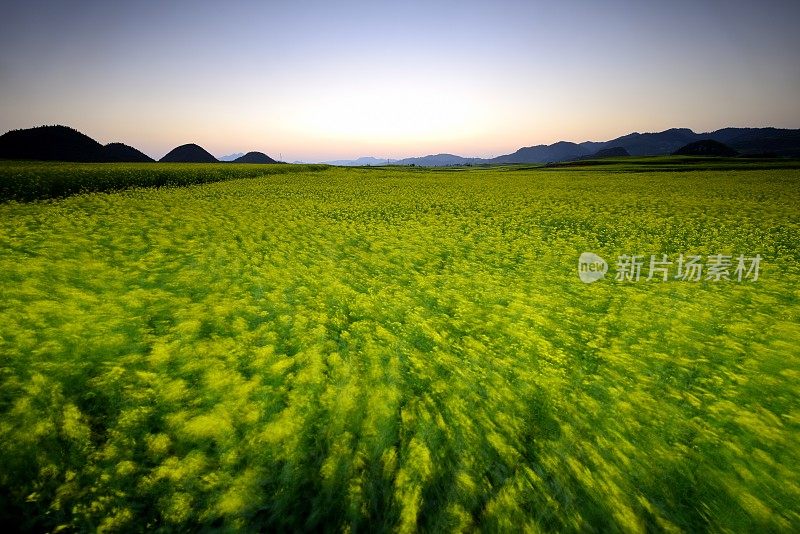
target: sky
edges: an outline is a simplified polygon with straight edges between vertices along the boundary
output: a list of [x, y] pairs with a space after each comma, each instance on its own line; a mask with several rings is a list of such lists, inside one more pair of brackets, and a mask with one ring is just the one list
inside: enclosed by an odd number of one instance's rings
[[800, 1], [643, 1], [369, 1], [153, 2], [5, 0], [0, 8], [0, 131], [49, 124], [69, 125], [104, 143], [120, 140], [158, 159], [176, 146], [194, 141], [216, 156], [258, 150], [287, 161], [318, 161], [366, 156], [398, 158], [445, 152], [486, 158], [512, 152], [523, 146], [568, 141], [606, 140], [629, 133], [687, 127], [699, 132], [732, 126], [800, 128]]

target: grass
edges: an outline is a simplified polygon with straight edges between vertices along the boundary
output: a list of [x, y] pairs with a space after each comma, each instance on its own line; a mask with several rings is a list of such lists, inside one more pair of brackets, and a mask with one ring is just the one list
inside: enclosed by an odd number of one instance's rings
[[[521, 531], [792, 531], [800, 527], [800, 353], [800, 305], [797, 284], [800, 267], [800, 171], [791, 168], [711, 170], [699, 166], [683, 172], [616, 168], [341, 169], [295, 170], [199, 185], [76, 195], [65, 199], [0, 205], [0, 500], [0, 522], [24, 530], [228, 530]], [[620, 254], [761, 254], [764, 258], [759, 281], [617, 282], [612, 276], [587, 286], [577, 279], [577, 259], [582, 251], [594, 251], [612, 263]], [[68, 177], [74, 168], [84, 183], [134, 166], [40, 166]], [[208, 175], [210, 168], [150, 165], [154, 172]]]

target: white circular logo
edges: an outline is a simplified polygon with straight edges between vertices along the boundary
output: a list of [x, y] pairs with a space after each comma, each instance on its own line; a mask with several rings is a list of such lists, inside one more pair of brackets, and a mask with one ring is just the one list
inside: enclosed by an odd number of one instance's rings
[[578, 273], [581, 281], [585, 283], [591, 283], [604, 277], [604, 276], [608, 270], [608, 264], [602, 257], [590, 252], [584, 252], [579, 256]]

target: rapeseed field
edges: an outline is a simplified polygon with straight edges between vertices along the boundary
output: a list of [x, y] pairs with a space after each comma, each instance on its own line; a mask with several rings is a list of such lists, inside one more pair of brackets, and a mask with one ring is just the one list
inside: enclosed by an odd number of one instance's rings
[[[334, 531], [786, 532], [800, 529], [800, 169], [609, 166], [593, 168], [321, 169], [300, 168], [184, 187], [136, 188], [0, 206], [0, 521], [15, 528], [39, 531], [191, 531], [200, 529]], [[581, 282], [578, 259], [586, 251], [605, 259], [609, 272], [592, 283]], [[678, 261], [697, 256], [707, 268], [697, 280], [678, 276]], [[641, 277], [618, 276], [622, 256], [642, 258]], [[724, 277], [708, 277], [709, 264], [717, 254], [731, 260]], [[26, 165], [24, 173], [70, 173], [72, 165]], [[170, 167], [184, 178], [154, 185], [189, 184], [200, 166]], [[666, 275], [648, 278], [651, 256], [669, 263]], [[91, 183], [92, 166], [83, 166], [80, 184]], [[735, 275], [740, 256], [750, 271]]]

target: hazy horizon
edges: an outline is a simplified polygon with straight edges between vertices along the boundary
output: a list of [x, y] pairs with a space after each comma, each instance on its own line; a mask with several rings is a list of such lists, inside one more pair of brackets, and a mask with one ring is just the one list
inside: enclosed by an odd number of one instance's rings
[[673, 2], [668, 5], [643, 5], [633, 2], [454, 2], [416, 3], [346, 2], [335, 5], [319, 2], [158, 3], [48, 2], [7, 2], [0, 25], [0, 128], [4, 131], [48, 124], [70, 125], [104, 143], [121, 140], [158, 159], [176, 146], [194, 141], [216, 156], [256, 150], [287, 161], [323, 161], [370, 156], [396, 159], [446, 152], [474, 158], [510, 153], [521, 147], [555, 142], [608, 140], [625, 134], [685, 127], [701, 133], [724, 127], [800, 127], [800, 37], [793, 26], [800, 13], [798, 2]]

